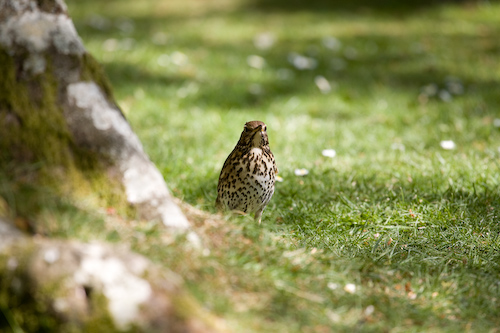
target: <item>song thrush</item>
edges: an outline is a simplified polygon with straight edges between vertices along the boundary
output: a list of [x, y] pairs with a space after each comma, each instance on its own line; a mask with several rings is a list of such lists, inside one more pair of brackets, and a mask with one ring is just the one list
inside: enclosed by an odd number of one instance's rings
[[263, 211], [269, 202], [274, 192], [275, 178], [278, 171], [274, 157], [269, 146], [268, 136], [266, 130], [266, 125], [260, 121], [250, 121], [245, 124], [244, 129], [236, 146], [226, 160], [221, 171], [217, 189], [218, 195], [216, 201], [216, 207], [220, 210], [227, 209], [239, 211], [246, 213], [254, 213], [255, 219], [261, 222], [261, 216]]

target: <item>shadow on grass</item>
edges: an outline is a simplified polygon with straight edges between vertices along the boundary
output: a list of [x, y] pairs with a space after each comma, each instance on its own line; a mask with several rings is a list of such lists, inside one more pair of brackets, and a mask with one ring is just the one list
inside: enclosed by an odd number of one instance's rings
[[[147, 88], [151, 87], [160, 88], [181, 87], [184, 83], [197, 82], [199, 87], [196, 94], [189, 96], [181, 105], [196, 105], [200, 107], [217, 107], [223, 109], [239, 109], [250, 107], [268, 108], [275, 100], [285, 100], [292, 97], [315, 98], [321, 95], [314, 83], [315, 78], [320, 74], [339, 87], [331, 93], [348, 102], [373, 97], [380, 86], [413, 98], [413, 103], [417, 106], [419, 94], [426, 85], [435, 85], [437, 89], [445, 89], [446, 82], [451, 77], [456, 77], [463, 86], [464, 93], [453, 97], [457, 99], [466, 99], [470, 97], [480, 97], [484, 102], [463, 111], [469, 116], [484, 116], [490, 113], [486, 106], [497, 101], [497, 88], [500, 84], [499, 80], [490, 80], [482, 81], [474, 78], [458, 75], [454, 72], [425, 65], [421, 67], [415, 64], [423, 59], [418, 56], [376, 55], [364, 57], [347, 63], [348, 69], [337, 71], [328, 66], [328, 56], [320, 57], [318, 67], [313, 71], [298, 71], [285, 61], [289, 52], [277, 49], [273, 54], [266, 57], [271, 75], [262, 79], [253, 80], [243, 73], [234, 78], [204, 79], [200, 80], [180, 74], [169, 74], [153, 73], [145, 69], [122, 62], [114, 62], [103, 65], [116, 90], [125, 90], [131, 86]], [[354, 115], [326, 108], [315, 113], [314, 117], [335, 118]], [[242, 47], [233, 45], [219, 50], [215, 46], [210, 47], [213, 52], [221, 52], [241, 51]], [[293, 76], [285, 80], [275, 77], [285, 70]], [[443, 103], [437, 95], [430, 98], [432, 102]], [[256, 85], [259, 90], [258, 94], [251, 91]], [[157, 98], [166, 98], [163, 94]], [[252, 54], [251, 49], [245, 54]], [[398, 67], [391, 71], [390, 67]]]
[[[190, 59], [195, 68], [206, 70], [205, 77], [190, 74], [148, 71], [139, 64], [132, 64], [121, 60], [105, 63], [105, 68], [116, 90], [125, 90], [132, 85], [146, 89], [168, 87], [180, 88], [185, 83], [196, 82], [199, 88], [196, 93], [179, 102], [181, 106], [215, 107], [223, 109], [242, 109], [248, 107], [268, 108], [274, 101], [298, 97], [312, 100], [322, 95], [314, 83], [316, 76], [323, 76], [333, 84], [334, 88], [330, 94], [337, 96], [348, 103], [374, 97], [381, 88], [406, 96], [416, 104], [424, 86], [433, 85], [439, 90], [445, 89], [446, 81], [451, 77], [457, 79], [463, 91], [459, 95], [450, 96], [456, 99], [478, 98], [484, 100], [483, 107], [465, 108], [471, 116], [487, 114], [487, 105], [497, 101], [497, 89], [500, 81], [493, 78], [479, 78], [469, 69], [489, 59], [497, 48], [496, 35], [493, 31], [479, 39], [475, 36], [464, 33], [451, 34], [437, 31], [433, 36], [408, 34], [402, 35], [365, 33], [339, 39], [343, 47], [338, 50], [331, 50], [324, 46], [324, 32], [318, 31], [316, 38], [299, 38], [291, 40], [278, 40], [270, 50], [257, 50], [251, 40], [243, 40], [233, 43], [216, 42], [204, 38], [202, 32], [185, 40], [179, 40], [163, 46], [154, 45], [151, 41], [148, 47], [156, 56], [181, 50], [185, 53], [207, 52], [210, 56]], [[155, 31], [172, 31], [183, 27], [183, 17], [168, 18], [141, 17], [133, 20], [136, 31], [130, 37], [141, 43], [150, 41]], [[105, 32], [91, 28], [83, 21], [75, 22], [85, 39], [124, 38], [118, 31], [110, 30]], [[316, 64], [311, 70], [298, 70], [289, 59], [297, 54], [313, 59]], [[246, 62], [249, 55], [261, 56], [266, 64], [262, 70], [250, 68]], [[341, 117], [346, 116], [328, 108], [315, 111], [314, 117]], [[437, 56], [449, 58], [448, 63], [435, 62]], [[437, 93], [430, 100], [442, 103]], [[451, 47], [441, 46], [443, 40]], [[327, 19], [324, 15], [318, 14], [319, 19]]]
[[405, 1], [391, 0], [372, 1], [368, 0], [312, 0], [308, 1], [298, 0], [248, 0], [248, 7], [252, 9], [256, 9], [267, 12], [268, 10], [284, 12], [295, 11], [315, 11], [320, 12], [329, 11], [352, 12], [362, 12], [371, 11], [379, 13], [402, 14], [412, 14], [421, 9], [452, 3], [457, 3], [462, 4], [468, 2], [465, 0], [422, 0], [424, 1], [414, 0]]

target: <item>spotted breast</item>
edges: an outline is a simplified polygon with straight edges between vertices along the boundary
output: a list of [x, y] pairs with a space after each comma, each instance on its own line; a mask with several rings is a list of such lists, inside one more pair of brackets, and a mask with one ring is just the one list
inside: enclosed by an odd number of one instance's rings
[[278, 171], [274, 156], [269, 148], [269, 144], [266, 125], [260, 121], [250, 121], [245, 124], [244, 129], [236, 146], [226, 160], [220, 174], [217, 190], [218, 194], [216, 202], [216, 207], [220, 210], [228, 209], [248, 213], [253, 213], [257, 221], [261, 222], [262, 213], [269, 202], [274, 192], [275, 182], [275, 178]]

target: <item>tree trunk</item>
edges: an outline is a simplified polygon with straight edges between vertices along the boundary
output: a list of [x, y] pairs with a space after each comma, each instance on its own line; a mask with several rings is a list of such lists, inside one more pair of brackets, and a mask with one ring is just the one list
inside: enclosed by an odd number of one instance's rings
[[66, 241], [27, 237], [0, 218], [0, 331], [3, 331], [2, 316], [6, 317], [13, 331], [41, 332], [104, 332], [127, 331], [152, 332], [215, 332], [220, 324], [215, 318], [202, 309], [199, 305], [183, 288], [183, 281], [179, 276], [153, 264], [147, 259], [126, 249], [96, 242], [88, 244], [76, 241]]
[[53, 188], [62, 195], [78, 199], [89, 197], [99, 198], [99, 205], [111, 205], [125, 211], [128, 203], [134, 207], [142, 218], [149, 219], [160, 218], [166, 226], [182, 230], [189, 229], [189, 223], [173, 200], [160, 173], [147, 157], [139, 140], [114, 101], [111, 88], [100, 66], [86, 51], [67, 13], [63, 0], [30, 1], [26, 0], [0, 0], [0, 167], [11, 177], [19, 176], [21, 166], [35, 166], [28, 175], [22, 174], [22, 178]]
[[[196, 243], [199, 239], [190, 229], [189, 222], [174, 202], [160, 173], [145, 153], [139, 140], [114, 101], [111, 88], [99, 65], [86, 51], [69, 17], [63, 0], [0, 0], [0, 332], [7, 325], [16, 332], [19, 328], [28, 331], [107, 331], [126, 330], [154, 332], [209, 332], [215, 330], [215, 321], [184, 291], [181, 278], [166, 269], [159, 268], [147, 259], [128, 250], [99, 243], [86, 243], [26, 236], [15, 227], [6, 200], [2, 199], [4, 184], [9, 184], [12, 194], [25, 184], [39, 188], [48, 188], [59, 197], [69, 198], [71, 202], [90, 201], [92, 209], [111, 206], [127, 215], [136, 214], [145, 219], [158, 219], [173, 230], [187, 231], [188, 239]], [[36, 218], [26, 226], [21, 229], [37, 228]]]

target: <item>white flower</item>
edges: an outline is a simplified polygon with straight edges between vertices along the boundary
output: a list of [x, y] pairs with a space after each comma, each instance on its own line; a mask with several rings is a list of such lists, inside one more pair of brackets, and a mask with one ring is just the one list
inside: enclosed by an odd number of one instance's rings
[[400, 143], [395, 143], [391, 144], [391, 150], [396, 150], [405, 151], [405, 147], [404, 144]]
[[146, 96], [144, 90], [141, 88], [137, 88], [134, 92], [134, 98], [138, 99], [142, 99]]
[[331, 91], [331, 86], [328, 80], [324, 77], [320, 75], [319, 75], [314, 78], [314, 81], [316, 85], [322, 93], [327, 93]]
[[263, 93], [263, 89], [261, 85], [259, 84], [254, 83], [249, 85], [248, 90], [251, 94], [256, 95], [261, 95]]
[[364, 311], [365, 316], [370, 316], [375, 311], [375, 307], [372, 305], [370, 305], [366, 307]]
[[323, 38], [322, 43], [325, 47], [329, 49], [334, 51], [338, 51], [341, 48], [342, 44], [337, 38], [329, 36], [330, 37], [327, 37]]
[[493, 121], [493, 126], [499, 128], [500, 128], [500, 118], [495, 118]]
[[162, 67], [166, 67], [170, 65], [171, 62], [170, 57], [168, 54], [161, 54], [157, 59], [157, 61], [158, 65]]
[[152, 43], [158, 45], [164, 45], [167, 43], [168, 39], [168, 35], [163, 32], [157, 32], [151, 37]]
[[381, 99], [377, 101], [377, 105], [376, 106], [382, 110], [383, 110], [387, 109], [388, 105], [387, 101], [383, 99]]
[[462, 95], [464, 92], [464, 88], [461, 82], [457, 81], [451, 81], [447, 82], [447, 88], [449, 92], [455, 95]]
[[323, 156], [332, 158], [336, 156], [336, 151], [333, 149], [326, 149], [322, 151], [322, 154]]
[[56, 262], [60, 257], [60, 253], [58, 249], [56, 248], [49, 248], [51, 249], [47, 249], [44, 254], [44, 259], [46, 263], [51, 264]]
[[336, 283], [330, 282], [327, 285], [327, 286], [330, 290], [334, 290], [338, 288], [340, 286]]
[[338, 314], [329, 309], [327, 309], [326, 312], [327, 317], [333, 322], [336, 323], [340, 322], [341, 318], [342, 317]]
[[112, 38], [105, 40], [102, 45], [103, 49], [108, 52], [112, 52], [117, 50], [118, 48], [118, 40], [113, 38]]
[[433, 96], [437, 94], [438, 92], [438, 88], [437, 84], [433, 83], [430, 84], [425, 86], [421, 88], [422, 93], [426, 95], [427, 96]]
[[446, 102], [450, 102], [453, 98], [451, 94], [446, 90], [445, 91], [444, 89], [439, 92], [439, 97], [442, 101]]
[[344, 52], [344, 56], [348, 59], [352, 60], [357, 58], [358, 54], [357, 50], [355, 48], [351, 47], [347, 47]]
[[276, 176], [275, 179], [277, 182], [283, 182], [283, 178], [280, 176]]
[[130, 33], [134, 31], [135, 27], [134, 23], [132, 20], [124, 19], [117, 23], [117, 27], [123, 32], [126, 33]]
[[294, 77], [294, 73], [292, 70], [284, 68], [281, 68], [276, 72], [278, 79], [283, 80], [288, 80]]
[[185, 85], [177, 90], [177, 96], [180, 98], [186, 98], [187, 96], [196, 94], [198, 92], [199, 88], [198, 84], [194, 82], [190, 82], [189, 84]]
[[288, 58], [289, 62], [296, 68], [300, 70], [314, 69], [317, 65], [317, 60], [313, 58], [308, 57], [295, 53], [289, 53]]
[[247, 64], [251, 67], [257, 69], [262, 69], [265, 65], [265, 59], [257, 55], [251, 55], [247, 57]]
[[93, 28], [95, 29], [102, 30], [108, 30], [111, 24], [109, 20], [101, 16], [97, 15], [93, 14], [95, 15], [91, 15], [89, 19], [87, 24]]
[[356, 292], [356, 285], [351, 283], [345, 285], [344, 290], [345, 291], [348, 293], [352, 294]]
[[275, 37], [272, 33], [268, 32], [264, 32], [266, 33], [262, 33], [255, 36], [253, 41], [256, 48], [263, 50], [264, 50], [268, 49], [272, 47], [275, 41]]
[[456, 148], [456, 144], [451, 140], [444, 140], [440, 142], [441, 149], [442, 148], [446, 150], [452, 150]]
[[304, 176], [308, 174], [310, 172], [306, 169], [295, 169], [295, 171], [294, 172], [296, 176]]
[[170, 59], [172, 63], [178, 66], [183, 66], [187, 64], [188, 62], [188, 57], [183, 53], [179, 51], [175, 51], [170, 55]]
[[120, 45], [119, 45], [121, 50], [132, 50], [135, 44], [135, 40], [132, 38], [126, 38], [121, 41], [120, 40]]

